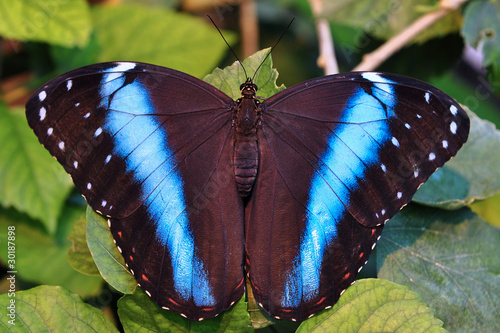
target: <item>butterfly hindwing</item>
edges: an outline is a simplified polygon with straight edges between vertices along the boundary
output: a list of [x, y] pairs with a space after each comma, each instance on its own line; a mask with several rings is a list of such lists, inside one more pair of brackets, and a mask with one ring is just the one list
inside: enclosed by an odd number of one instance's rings
[[420, 81], [401, 76], [376, 73], [351, 73], [344, 75], [329, 76], [304, 82], [279, 93], [263, 102], [261, 108], [262, 129], [259, 133], [260, 164], [259, 173], [249, 204], [245, 212], [246, 226], [247, 269], [256, 299], [271, 315], [286, 319], [303, 320], [321, 310], [332, 306], [343, 291], [353, 282], [358, 271], [362, 268], [381, 233], [384, 223], [410, 201], [417, 188], [437, 169], [453, 156], [467, 139], [469, 124], [468, 117], [456, 102], [437, 89]]
[[37, 91], [27, 104], [27, 120], [41, 142], [71, 175], [77, 188], [85, 197], [93, 209], [109, 217], [109, 224], [117, 245], [138, 282], [159, 306], [173, 310], [193, 320], [214, 316], [223, 311], [242, 296], [244, 290], [242, 264], [243, 256], [243, 206], [235, 187], [232, 167], [228, 162], [231, 157], [234, 137], [231, 129], [234, 101], [217, 89], [193, 77], [170, 69], [146, 64], [121, 62], [92, 65], [68, 73], [53, 80]]

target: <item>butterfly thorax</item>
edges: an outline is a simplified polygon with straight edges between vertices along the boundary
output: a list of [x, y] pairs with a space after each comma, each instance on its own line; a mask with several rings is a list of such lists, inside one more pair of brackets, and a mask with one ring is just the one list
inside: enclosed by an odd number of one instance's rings
[[249, 78], [245, 83], [241, 85], [241, 98], [237, 100], [237, 105], [234, 122], [233, 123], [235, 132], [234, 139], [234, 146], [233, 163], [236, 182], [240, 196], [245, 197], [249, 195], [251, 191], [256, 178], [258, 165], [258, 153], [257, 130], [259, 101], [255, 98], [257, 87]]

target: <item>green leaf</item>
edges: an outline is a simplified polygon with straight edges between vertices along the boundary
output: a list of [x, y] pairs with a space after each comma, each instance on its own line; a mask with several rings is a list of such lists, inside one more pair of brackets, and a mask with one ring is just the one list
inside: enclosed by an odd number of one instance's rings
[[88, 207], [87, 210], [87, 239], [88, 247], [91, 253], [95, 263], [99, 270], [102, 277], [114, 288], [123, 293], [132, 293], [135, 289], [137, 285], [135, 279], [126, 266], [123, 258], [113, 241], [112, 235], [108, 226], [107, 220]]
[[380, 277], [405, 285], [421, 295], [424, 302], [433, 308], [437, 316], [445, 322], [445, 328], [453, 332], [459, 331], [470, 332], [493, 332], [500, 331], [500, 322], [497, 317], [500, 312], [500, 261], [497, 256], [500, 245], [500, 230], [490, 226], [467, 208], [454, 211], [447, 211], [416, 205], [409, 205], [388, 222], [377, 246], [377, 263]]
[[33, 0], [18, 0], [14, 1], [6, 0], [0, 0], [0, 35], [7, 38], [23, 41], [37, 41], [66, 46], [85, 46], [88, 40], [91, 28], [88, 6], [87, 2], [83, 0], [62, 1], [52, 0], [41, 1]]
[[[0, 306], [3, 310], [3, 314], [0, 318], [0, 326], [4, 327], [5, 332], [114, 332], [118, 333], [118, 331], [111, 321], [103, 312], [83, 302], [79, 295], [73, 294], [67, 290], [61, 287], [40, 286], [26, 291], [17, 292], [12, 297], [7, 293], [0, 295]], [[11, 320], [6, 309], [13, 304], [15, 314], [12, 318], [14, 325], [9, 322]]]
[[0, 146], [0, 201], [3, 207], [14, 207], [36, 219], [40, 219], [51, 234], [55, 232], [57, 225], [57, 220], [68, 194], [72, 188], [72, 184], [70, 178], [58, 164], [40, 144], [27, 124], [24, 114], [19, 108], [14, 111], [8, 111], [5, 105], [0, 102], [0, 142], [3, 142]]
[[275, 324], [279, 321], [274, 318], [269, 316], [264, 310], [259, 307], [253, 293], [252, 287], [250, 283], [249, 279], [246, 279], [246, 292], [247, 306], [253, 328], [258, 329], [264, 328]]
[[[53, 48], [53, 56], [61, 71], [65, 71], [91, 63], [122, 60], [144, 62], [173, 68], [195, 76], [201, 77], [214, 68], [227, 51], [227, 47], [219, 35], [216, 29], [199, 18], [165, 9], [130, 4], [115, 6], [95, 6], [91, 12], [94, 25], [94, 32], [92, 40], [87, 48], [81, 49], [73, 49]], [[230, 44], [236, 39], [232, 33], [223, 33]]]
[[[284, 85], [277, 87], [276, 82], [278, 75], [278, 71], [272, 67], [272, 59], [270, 55], [263, 64], [262, 62], [269, 52], [269, 48], [257, 52], [243, 61], [243, 65], [246, 70], [249, 77], [252, 78], [257, 68], [262, 64], [253, 82], [258, 86], [257, 97], [267, 98], [275, 94], [280, 91], [285, 89]], [[240, 63], [236, 62], [234, 64], [223, 69], [216, 68], [213, 72], [205, 77], [203, 80], [218, 88], [235, 100], [241, 97], [240, 85], [245, 82], [247, 78], [243, 69]]]
[[456, 156], [443, 167], [435, 172], [431, 177], [419, 190], [413, 198], [414, 202], [450, 209], [455, 209], [471, 203], [476, 200], [486, 198], [500, 192], [500, 149], [500, 131], [496, 130], [493, 124], [479, 118], [472, 112], [468, 112], [471, 123], [471, 128], [468, 140]]
[[99, 271], [97, 267], [94, 262], [87, 243], [86, 234], [87, 224], [84, 216], [76, 221], [72, 230], [68, 238], [73, 243], [67, 254], [67, 258], [70, 265], [77, 271], [83, 274], [93, 276], [99, 276]]
[[0, 210], [0, 260], [5, 264], [8, 257], [7, 250], [7, 228], [11, 226], [15, 227], [15, 269], [19, 278], [33, 283], [62, 286], [83, 296], [94, 296], [99, 290], [103, 280], [99, 277], [90, 277], [79, 273], [73, 269], [66, 260], [67, 252], [71, 245], [67, 237], [71, 227], [77, 219], [82, 217], [82, 210], [68, 205], [61, 216], [60, 223], [63, 227], [58, 230], [56, 236], [50, 236], [45, 233], [40, 226], [36, 227], [34, 222], [22, 215], [12, 210]]
[[229, 310], [215, 318], [203, 320], [199, 322], [191, 321], [174, 312], [161, 309], [148, 297], [142, 289], [138, 288], [132, 295], [124, 295], [118, 302], [118, 313], [122, 324], [126, 332], [222, 332], [228, 333], [253, 332], [244, 300], [244, 298], [239, 301]]
[[[322, 15], [338, 23], [356, 27], [368, 34], [384, 40], [389, 39], [402, 31], [424, 14], [438, 10], [437, 1], [433, 0], [408, 0], [403, 2], [390, 0], [342, 0], [340, 1], [328, 1], [324, 4]], [[459, 11], [453, 11], [428, 28], [417, 36], [412, 42], [417, 43], [422, 43], [430, 39], [443, 36], [458, 31], [461, 25], [461, 16]]]
[[483, 61], [485, 66], [489, 66], [495, 64], [500, 66], [500, 23], [499, 19], [500, 13], [500, 2], [487, 0], [478, 0], [470, 3], [466, 8], [464, 12], [464, 21], [461, 32], [465, 39], [466, 43], [476, 48], [480, 48], [484, 57]]
[[403, 286], [387, 281], [379, 279], [363, 279], [357, 281], [354, 285], [347, 289], [332, 309], [324, 311], [303, 322], [296, 333], [311, 332], [340, 332], [344, 333], [355, 332], [445, 332], [439, 319], [434, 318], [431, 309], [421, 302], [419, 295]]
[[495, 227], [500, 228], [500, 193], [484, 200], [475, 202], [470, 206], [471, 210], [477, 214], [482, 218]]

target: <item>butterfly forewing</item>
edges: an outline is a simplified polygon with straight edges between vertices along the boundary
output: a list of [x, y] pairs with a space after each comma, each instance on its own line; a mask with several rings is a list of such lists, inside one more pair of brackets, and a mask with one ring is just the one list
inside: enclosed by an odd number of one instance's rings
[[246, 232], [247, 268], [256, 299], [270, 314], [281, 318], [302, 320], [321, 310], [332, 306], [341, 294], [354, 280], [357, 273], [365, 263], [381, 232], [384, 223], [410, 201], [417, 188], [437, 169], [453, 156], [467, 139], [469, 128], [469, 119], [457, 103], [436, 88], [416, 80], [401, 76], [377, 73], [350, 73], [311, 80], [285, 90], [263, 102], [261, 108], [262, 129], [259, 133], [260, 173], [246, 211]]
[[37, 91], [27, 104], [27, 119], [42, 144], [50, 151], [71, 175], [78, 189], [94, 209], [109, 217], [109, 224], [118, 247], [138, 282], [157, 304], [196, 320], [217, 315], [241, 297], [243, 290], [243, 212], [242, 203], [234, 186], [234, 175], [230, 163], [234, 138], [231, 129], [234, 101], [217, 89], [189, 75], [165, 68], [144, 64], [122, 62], [93, 65], [70, 72], [53, 80]]

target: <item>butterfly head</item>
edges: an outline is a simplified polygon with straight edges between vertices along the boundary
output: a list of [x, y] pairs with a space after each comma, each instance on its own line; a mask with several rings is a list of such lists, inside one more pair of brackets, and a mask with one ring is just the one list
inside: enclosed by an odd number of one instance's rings
[[245, 82], [246, 83], [241, 84], [240, 88], [241, 92], [242, 98], [248, 98], [253, 99], [255, 96], [258, 89], [257, 85], [253, 83], [253, 82], [251, 78], [247, 78]]

